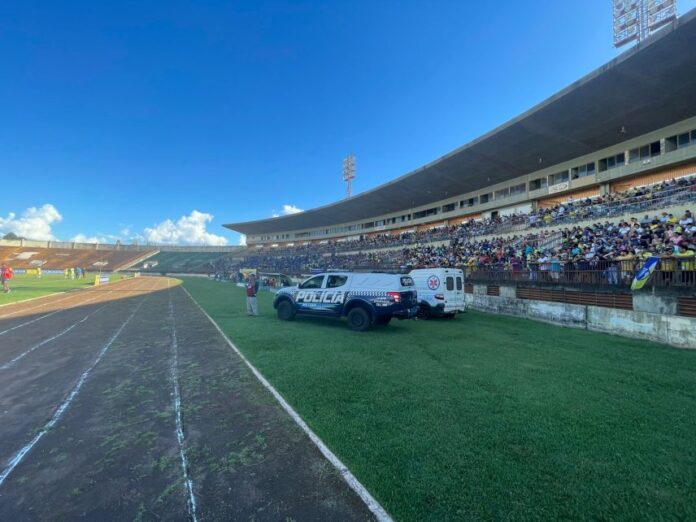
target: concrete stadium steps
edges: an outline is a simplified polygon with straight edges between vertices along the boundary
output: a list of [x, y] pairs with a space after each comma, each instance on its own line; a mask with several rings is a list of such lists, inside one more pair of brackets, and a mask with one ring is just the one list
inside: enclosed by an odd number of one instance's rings
[[230, 252], [194, 252], [160, 251], [158, 253], [148, 258], [147, 261], [157, 261], [157, 266], [143, 270], [144, 272], [163, 273], [210, 273], [214, 269], [209, 265], [216, 260], [230, 255]]
[[144, 262], [148, 259], [158, 254], [160, 250], [153, 250], [148, 252], [147, 252], [140, 256], [136, 259], [128, 261], [125, 263], [115, 268], [114, 267], [114, 271], [118, 271], [125, 270], [129, 269], [139, 264]]

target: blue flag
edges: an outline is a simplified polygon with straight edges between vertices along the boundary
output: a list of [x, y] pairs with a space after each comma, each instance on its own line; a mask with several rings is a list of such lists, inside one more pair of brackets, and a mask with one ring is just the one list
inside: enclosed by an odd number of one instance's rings
[[659, 261], [659, 257], [655, 256], [650, 256], [646, 261], [642, 268], [637, 272], [631, 286], [632, 291], [639, 290], [647, 283], [655, 269]]

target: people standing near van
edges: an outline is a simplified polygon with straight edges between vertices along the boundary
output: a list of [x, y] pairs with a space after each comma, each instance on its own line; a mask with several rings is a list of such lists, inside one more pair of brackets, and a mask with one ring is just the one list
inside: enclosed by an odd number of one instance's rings
[[2, 285], [3, 291], [5, 293], [10, 293], [11, 291], [9, 286], [9, 282], [13, 277], [13, 272], [12, 268], [7, 265], [6, 263], [2, 263], [0, 267], [0, 281]]
[[247, 307], [247, 314], [250, 316], [258, 316], [257, 294], [259, 289], [259, 284], [254, 274], [250, 274], [246, 285], [246, 289], [247, 297], [246, 301]]

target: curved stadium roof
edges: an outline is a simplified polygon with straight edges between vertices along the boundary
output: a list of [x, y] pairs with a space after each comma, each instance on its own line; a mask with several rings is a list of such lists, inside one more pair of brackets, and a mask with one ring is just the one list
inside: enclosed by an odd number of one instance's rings
[[[696, 115], [696, 10], [691, 10], [666, 28], [517, 117], [469, 143], [414, 171], [351, 198], [293, 215], [224, 225], [228, 228], [249, 235], [308, 229], [361, 220], [419, 206], [476, 190], [539, 170], [539, 158], [543, 158], [544, 166], [550, 166], [599, 150]], [[623, 125], [629, 134], [619, 133]]]

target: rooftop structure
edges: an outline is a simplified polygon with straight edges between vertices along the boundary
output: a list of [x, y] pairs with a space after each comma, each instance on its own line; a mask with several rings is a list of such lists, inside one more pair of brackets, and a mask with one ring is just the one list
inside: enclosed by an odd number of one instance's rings
[[289, 216], [227, 224], [226, 227], [247, 235], [270, 234], [332, 226], [417, 207], [481, 189], [591, 154], [687, 119], [696, 115], [696, 55], [693, 51], [696, 41], [696, 10], [692, 10], [629, 50], [522, 114], [475, 140], [426, 165], [383, 185], [341, 201]]

